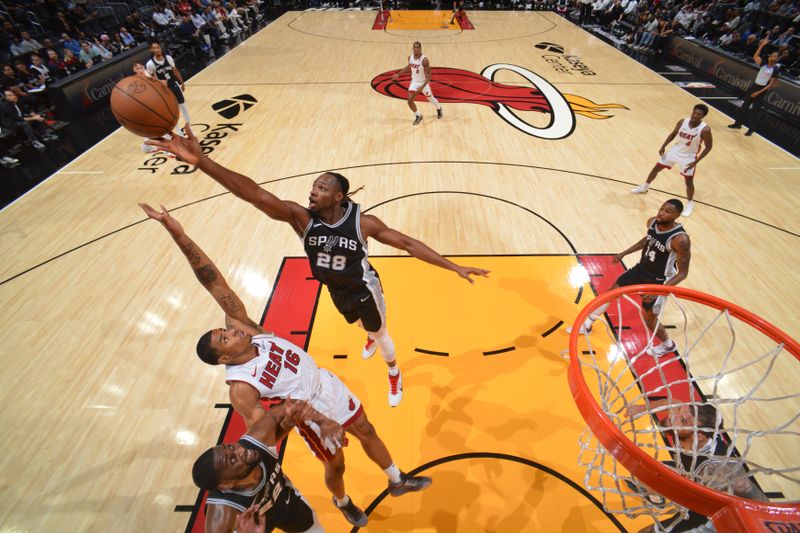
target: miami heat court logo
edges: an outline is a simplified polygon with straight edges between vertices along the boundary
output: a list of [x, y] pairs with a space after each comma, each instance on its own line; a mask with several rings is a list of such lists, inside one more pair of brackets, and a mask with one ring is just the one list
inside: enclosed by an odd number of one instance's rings
[[[562, 93], [546, 80], [537, 74], [516, 65], [500, 63], [487, 66], [480, 74], [460, 69], [441, 67], [431, 67], [431, 89], [440, 103], [472, 103], [489, 107], [506, 122], [526, 134], [543, 139], [555, 140], [567, 137], [573, 132], [576, 124], [575, 114], [594, 119], [605, 119], [613, 117], [605, 113], [612, 109], [628, 109], [623, 105], [614, 103], [598, 104], [580, 96]], [[396, 82], [391, 77], [399, 70], [393, 70], [378, 75], [371, 82], [373, 89], [386, 96], [401, 99], [407, 99], [410, 74], [401, 76]], [[550, 123], [544, 127], [538, 127], [530, 124], [517, 115], [513, 110], [546, 113], [551, 115]], [[503, 70], [514, 72], [530, 82], [534, 87], [510, 85], [494, 82], [496, 75]], [[416, 99], [423, 102], [426, 98], [420, 93]]]

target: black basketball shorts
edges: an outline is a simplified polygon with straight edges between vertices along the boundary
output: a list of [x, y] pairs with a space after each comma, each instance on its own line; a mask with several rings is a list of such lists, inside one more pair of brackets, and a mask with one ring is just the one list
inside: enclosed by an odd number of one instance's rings
[[360, 320], [364, 329], [370, 332], [378, 332], [385, 324], [385, 305], [382, 291], [376, 291], [376, 295], [366, 287], [351, 291], [339, 291], [329, 290], [333, 302], [337, 309], [350, 324]]
[[290, 486], [282, 492], [276, 505], [267, 514], [266, 527], [265, 531], [269, 533], [276, 529], [289, 533], [301, 533], [309, 530], [314, 525], [314, 514], [313, 510], [309, 504], [295, 488]]
[[[617, 278], [616, 283], [618, 286], [622, 287], [640, 284], [652, 284], [663, 285], [667, 278], [655, 276], [647, 272], [642, 268], [640, 263], [637, 264], [625, 272]], [[654, 306], [656, 302], [656, 298], [652, 301], [642, 303], [642, 307], [647, 310], [651, 310]]]

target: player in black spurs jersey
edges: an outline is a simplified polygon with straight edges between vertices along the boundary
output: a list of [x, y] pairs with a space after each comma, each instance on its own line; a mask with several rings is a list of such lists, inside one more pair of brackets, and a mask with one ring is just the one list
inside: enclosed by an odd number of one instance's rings
[[[613, 263], [619, 263], [624, 256], [642, 249], [641, 259], [636, 265], [621, 275], [609, 290], [624, 286], [642, 284], [677, 285], [687, 277], [691, 258], [690, 240], [682, 225], [676, 222], [683, 209], [683, 203], [676, 199], [669, 199], [661, 206], [656, 217], [650, 218], [647, 224], [647, 235], [628, 249], [614, 256]], [[652, 329], [657, 320], [656, 316], [660, 311], [660, 297], [648, 296], [643, 297], [642, 305], [647, 326]], [[662, 343], [648, 350], [651, 355], [662, 356], [675, 350], [675, 344], [667, 335], [663, 325], [659, 324], [655, 334]], [[582, 334], [591, 332], [593, 322], [605, 312], [610, 304], [606, 303], [595, 310], [580, 328]], [[567, 332], [571, 333], [571, 328], [567, 328]]]
[[383, 293], [377, 273], [368, 262], [367, 240], [371, 237], [382, 243], [407, 252], [412, 256], [439, 267], [450, 270], [472, 283], [471, 275], [488, 276], [489, 270], [460, 266], [443, 257], [423, 243], [389, 227], [375, 216], [361, 213], [360, 206], [349, 199], [349, 181], [343, 176], [333, 172], [326, 172], [317, 177], [312, 185], [307, 208], [295, 202], [282, 200], [257, 185], [252, 179], [225, 168], [204, 155], [198, 142], [186, 124], [187, 138], [176, 137], [171, 140], [154, 140], [147, 143], [172, 153], [190, 165], [195, 165], [238, 197], [254, 205], [271, 218], [288, 223], [302, 239], [315, 278], [327, 286], [334, 304], [349, 324], [357, 322], [369, 333], [362, 355], [365, 359], [371, 357], [378, 347], [389, 368], [389, 404], [393, 407], [398, 405], [402, 398], [403, 387], [401, 375], [396, 363], [394, 344], [387, 330]]
[[198, 487], [209, 491], [207, 503], [206, 532], [233, 532], [238, 515], [257, 504], [261, 522], [266, 522], [264, 531], [271, 531], [276, 528], [286, 532], [306, 532], [321, 533], [323, 530], [312, 508], [284, 474], [274, 448], [298, 422], [310, 417], [313, 410], [306, 401], [288, 400], [282, 404], [273, 407], [236, 443], [226, 443], [210, 448], [197, 459], [192, 470], [193, 480]]

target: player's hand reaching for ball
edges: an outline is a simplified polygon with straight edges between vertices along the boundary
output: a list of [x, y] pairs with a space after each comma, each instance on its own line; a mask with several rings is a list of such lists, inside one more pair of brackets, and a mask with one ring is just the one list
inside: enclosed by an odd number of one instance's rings
[[145, 144], [167, 151], [175, 155], [176, 157], [190, 165], [197, 166], [202, 158], [203, 154], [200, 146], [188, 123], [186, 123], [184, 129], [186, 137], [172, 135], [172, 139], [168, 140], [164, 138], [145, 140]]
[[471, 267], [458, 267], [456, 271], [460, 277], [464, 278], [472, 284], [474, 284], [474, 280], [469, 276], [473, 275], [487, 277], [490, 272], [489, 270]]
[[142, 208], [149, 218], [159, 221], [169, 232], [172, 236], [180, 236], [184, 234], [184, 230], [178, 221], [173, 217], [169, 213], [165, 206], [161, 205], [161, 213], [146, 203], [139, 203], [138, 205]]

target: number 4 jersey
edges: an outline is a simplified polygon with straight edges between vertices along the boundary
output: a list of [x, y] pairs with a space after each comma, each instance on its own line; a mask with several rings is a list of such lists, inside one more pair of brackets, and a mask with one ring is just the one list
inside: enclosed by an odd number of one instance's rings
[[355, 292], [377, 284], [377, 274], [368, 261], [367, 241], [362, 237], [360, 225], [360, 205], [348, 201], [344, 216], [334, 224], [327, 224], [312, 213], [312, 217], [303, 234], [304, 246], [314, 277], [329, 288], [330, 292]]

